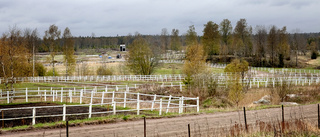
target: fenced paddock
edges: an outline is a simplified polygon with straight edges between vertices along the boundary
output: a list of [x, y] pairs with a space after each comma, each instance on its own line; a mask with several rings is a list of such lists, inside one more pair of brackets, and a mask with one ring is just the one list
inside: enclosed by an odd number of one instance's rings
[[[65, 104], [61, 105], [56, 104], [52, 105], [24, 107], [16, 107], [8, 108], [4, 106], [1, 106], [2, 117], [0, 121], [8, 123], [4, 121], [25, 120], [30, 120], [33, 125], [40, 122], [36, 120], [44, 121], [43, 118], [54, 118], [57, 120], [61, 120], [65, 121], [67, 117], [81, 116], [81, 118], [90, 118], [94, 115], [100, 116], [109, 115], [113, 115], [127, 113], [139, 115], [145, 111], [157, 111], [158, 115], [171, 112], [180, 114], [186, 111], [199, 111], [199, 98], [181, 97], [157, 95], [143, 94], [130, 92], [128, 85], [125, 91], [117, 90], [112, 91], [106, 87], [104, 90], [95, 87], [79, 89], [74, 88], [64, 89], [51, 88], [50, 90], [44, 89], [27, 89], [15, 91], [8, 91], [1, 94], [0, 101], [3, 103], [8, 103], [5, 105], [10, 105], [10, 103], [20, 102], [48, 102], [55, 103], [53, 102], [70, 103], [70, 105]], [[23, 109], [23, 115], [8, 115], [16, 111], [19, 113]], [[68, 112], [76, 107], [80, 107], [78, 111], [73, 110], [71, 114]], [[44, 113], [44, 110], [52, 111], [52, 113]], [[102, 107], [99, 109], [95, 108], [97, 107]], [[75, 106], [74, 103], [78, 103]]]
[[[73, 83], [90, 84], [90, 82], [102, 82], [125, 81], [141, 81], [154, 82], [158, 84], [162, 82], [162, 87], [179, 87], [181, 92], [184, 85], [181, 81], [185, 78], [184, 75], [178, 75], [129, 75], [107, 76], [72, 76], [66, 77], [62, 76], [56, 77], [18, 77], [14, 79], [14, 82], [43, 82], [47, 83], [51, 82], [66, 83]], [[275, 87], [276, 83], [280, 83], [286, 82], [290, 84], [288, 85], [293, 85], [306, 86], [314, 84], [320, 84], [320, 78], [319, 73], [297, 73], [288, 71], [281, 73], [260, 74], [252, 73], [247, 73], [242, 81], [245, 84], [250, 88], [273, 87]], [[232, 73], [216, 73], [212, 74], [205, 75], [210, 76], [214, 78], [217, 83], [219, 87], [228, 87], [227, 83], [231, 80], [232, 81]], [[2, 80], [4, 83], [4, 78], [0, 78], [0, 85]], [[135, 88], [140, 84], [134, 84]]]

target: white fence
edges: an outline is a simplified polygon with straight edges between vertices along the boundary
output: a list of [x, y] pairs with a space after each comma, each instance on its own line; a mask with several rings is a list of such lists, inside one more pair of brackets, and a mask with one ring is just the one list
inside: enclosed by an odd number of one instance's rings
[[[32, 110], [32, 115], [25, 117], [14, 117], [4, 118], [0, 119], [1, 120], [7, 120], [26, 119], [31, 118], [33, 126], [36, 122], [36, 118], [45, 117], [62, 117], [63, 121], [66, 119], [66, 116], [77, 115], [88, 115], [88, 118], [95, 114], [105, 114], [109, 113], [114, 115], [121, 112], [136, 112], [137, 115], [140, 115], [140, 111], [151, 110], [149, 111], [158, 110], [160, 116], [163, 112], [167, 113], [170, 112], [174, 112], [183, 113], [183, 109], [189, 108], [193, 108], [199, 113], [199, 98], [180, 97], [157, 95], [156, 94], [152, 95], [148, 94], [136, 93], [129, 92], [130, 87], [126, 87], [126, 90], [122, 91], [117, 91], [115, 90], [111, 91], [106, 87], [104, 91], [102, 91], [95, 87], [95, 88], [89, 90], [85, 88], [81, 89], [77, 89], [75, 88], [67, 90], [62, 88], [61, 89], [53, 88], [49, 90], [31, 89], [27, 89], [27, 88], [23, 91], [19, 90], [14, 92], [7, 91], [1, 94], [0, 101], [4, 102], [9, 103], [13, 100], [18, 99], [22, 99], [26, 102], [34, 101], [34, 100], [59, 102], [80, 103], [80, 105], [69, 105], [45, 106], [13, 108], [0, 109], [1, 112], [8, 111], [18, 110], [22, 109], [27, 110]], [[52, 108], [54, 107], [63, 108], [63, 113], [59, 114], [51, 115], [36, 115], [37, 109], [42, 108]], [[88, 112], [86, 113], [67, 114], [66, 111], [68, 107], [73, 107], [75, 106], [88, 106]], [[92, 106], [96, 105], [104, 106], [107, 105], [112, 106], [112, 111], [106, 111], [92, 112]], [[121, 109], [117, 110], [117, 106], [130, 109]], [[194, 102], [194, 104], [187, 104], [184, 102]]]
[[[148, 81], [161, 82], [176, 81], [180, 81], [184, 79], [184, 76], [179, 74], [175, 74], [177, 75], [116, 75], [96, 76], [67, 76], [69, 77], [63, 76], [58, 76], [52, 77], [54, 76], [34, 77], [17, 77], [14, 79], [14, 83], [19, 82], [93, 82], [112, 81]], [[5, 79], [2, 76], [0, 79], [0, 85], [2, 82], [3, 84]]]
[[[115, 81], [149, 81], [154, 82], [161, 83], [162, 87], [166, 86], [169, 87], [179, 87], [181, 92], [184, 85], [181, 81], [184, 79], [184, 75], [120, 75], [118, 76], [87, 76], [81, 77], [74, 76], [66, 77], [60, 76], [62, 77], [26, 77], [16, 78], [14, 82], [74, 82], [94, 82]], [[285, 73], [280, 73], [276, 74], [274, 73], [268, 74], [263, 74], [247, 73], [244, 78], [243, 82], [251, 87], [249, 88], [256, 87], [274, 87], [276, 82], [281, 82], [285, 81], [292, 85], [299, 85], [304, 86], [314, 84], [319, 84], [320, 80], [320, 73], [300, 73], [289, 72]], [[231, 73], [215, 73], [207, 76], [212, 76], [216, 80], [219, 87], [227, 87], [227, 82], [231, 80]], [[135, 87], [137, 86], [135, 83]]]

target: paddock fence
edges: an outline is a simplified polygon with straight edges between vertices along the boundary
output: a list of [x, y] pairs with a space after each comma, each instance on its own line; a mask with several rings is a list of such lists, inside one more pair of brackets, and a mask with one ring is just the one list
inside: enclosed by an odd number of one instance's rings
[[[44, 106], [27, 107], [11, 108], [1, 108], [0, 110], [2, 113], [2, 117], [0, 121], [16, 120], [23, 119], [32, 119], [32, 123], [33, 125], [37, 123], [36, 120], [38, 118], [51, 117], [62, 117], [62, 120], [65, 121], [67, 116], [82, 115], [87, 115], [88, 119], [92, 117], [92, 115], [101, 114], [106, 114], [115, 115], [118, 113], [129, 112], [133, 112], [137, 115], [144, 111], [158, 111], [158, 115], [162, 115], [164, 113], [178, 113], [180, 114], [187, 111], [194, 111], [199, 112], [199, 97], [195, 98], [187, 97], [163, 96], [165, 95], [148, 94], [136, 93], [130, 92], [129, 87], [126, 87], [126, 90], [114, 90], [110, 91], [111, 88], [100, 89], [97, 87], [92, 87], [90, 88], [59, 88], [51, 88], [50, 90], [44, 89], [29, 89], [27, 88], [23, 90], [14, 91], [8, 91], [1, 93], [0, 102], [9, 104], [17, 100], [25, 102], [54, 102], [69, 103], [72, 105], [62, 104], [64, 105]], [[27, 116], [19, 117], [3, 115], [7, 111], [13, 111], [16, 110], [24, 110], [31, 113]], [[62, 113], [58, 114], [38, 114], [36, 110], [43, 109], [48, 109], [50, 108], [60, 108]], [[66, 113], [69, 108], [78, 106], [87, 107], [87, 112], [82, 112], [70, 114]], [[92, 107], [99, 106], [108, 108], [108, 111], [93, 111]], [[75, 105], [74, 103], [79, 103]]]

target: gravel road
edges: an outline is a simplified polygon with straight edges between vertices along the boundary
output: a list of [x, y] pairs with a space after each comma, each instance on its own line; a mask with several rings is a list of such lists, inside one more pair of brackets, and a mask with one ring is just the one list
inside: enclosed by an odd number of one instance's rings
[[[190, 127], [192, 136], [218, 136], [227, 131], [221, 129], [225, 127], [229, 127], [237, 123], [244, 124], [243, 110], [239, 111], [231, 112], [220, 112], [209, 114], [192, 115], [180, 117], [156, 119], [147, 119], [147, 137], [159, 137], [178, 136], [182, 137], [187, 136], [188, 124], [190, 124]], [[92, 125], [88, 125], [80, 127], [69, 127], [69, 137], [137, 137], [143, 137], [144, 124], [143, 120], [136, 120], [138, 121], [119, 122], [110, 124]], [[303, 118], [316, 127], [317, 121], [317, 107], [316, 103], [311, 105], [307, 105], [290, 107], [285, 107], [284, 111], [286, 120], [298, 118]], [[252, 127], [256, 126], [257, 121], [262, 121], [267, 122], [281, 120], [281, 108], [272, 108], [268, 109], [247, 111], [247, 122]], [[46, 130], [27, 131], [12, 133], [7, 133], [0, 136], [17, 137], [55, 137], [66, 136], [65, 129], [48, 129]]]

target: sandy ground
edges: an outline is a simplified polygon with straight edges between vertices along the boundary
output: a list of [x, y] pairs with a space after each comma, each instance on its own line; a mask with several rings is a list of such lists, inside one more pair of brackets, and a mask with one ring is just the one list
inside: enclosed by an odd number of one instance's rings
[[[224, 132], [220, 130], [222, 126], [223, 127], [227, 127], [238, 123], [244, 124], [243, 111], [229, 112], [222, 112], [211, 114], [203, 114], [180, 117], [156, 119], [147, 119], [147, 137], [155, 137], [182, 136], [187, 136], [187, 125], [190, 124], [191, 130], [191, 136], [220, 136]], [[143, 120], [139, 120], [137, 121], [121, 122], [110, 124], [93, 125], [89, 126], [77, 127], [69, 127], [69, 137], [74, 137], [137, 137], [135, 136], [141, 137], [144, 135]], [[313, 104], [314, 105], [309, 105], [290, 107], [285, 107], [285, 119], [287, 120], [297, 118], [303, 118], [310, 122], [315, 127], [317, 123], [317, 105]], [[281, 120], [281, 108], [272, 108], [270, 109], [247, 111], [247, 120], [249, 125], [254, 128], [256, 121], [263, 121], [265, 122]], [[65, 129], [46, 129], [48, 130], [41, 129], [43, 130], [20, 132], [3, 134], [2, 136], [13, 137], [55, 137], [66, 136]]]

